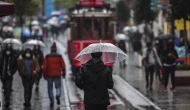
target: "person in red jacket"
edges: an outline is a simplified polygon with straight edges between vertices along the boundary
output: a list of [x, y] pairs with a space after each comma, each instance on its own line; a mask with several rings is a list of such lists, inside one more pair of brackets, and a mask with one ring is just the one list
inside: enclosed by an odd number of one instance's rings
[[51, 48], [51, 53], [47, 55], [46, 56], [44, 60], [43, 67], [43, 71], [44, 79], [46, 79], [48, 83], [48, 93], [50, 101], [50, 107], [52, 108], [54, 105], [54, 100], [53, 87], [53, 83], [55, 83], [56, 92], [56, 96], [57, 104], [60, 105], [61, 88], [61, 76], [65, 77], [65, 64], [63, 59], [61, 55], [56, 52], [57, 51], [56, 44], [57, 43], [53, 43], [52, 47]]

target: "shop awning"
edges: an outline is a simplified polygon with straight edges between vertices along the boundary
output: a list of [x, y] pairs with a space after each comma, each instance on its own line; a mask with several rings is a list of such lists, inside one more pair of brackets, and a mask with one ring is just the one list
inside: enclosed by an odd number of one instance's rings
[[13, 4], [1, 1], [0, 2], [0, 17], [14, 14], [15, 10], [14, 5]]

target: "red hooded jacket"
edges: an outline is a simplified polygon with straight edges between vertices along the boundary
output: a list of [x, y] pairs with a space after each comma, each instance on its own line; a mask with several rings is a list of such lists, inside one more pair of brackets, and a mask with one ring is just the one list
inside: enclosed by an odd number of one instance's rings
[[43, 65], [43, 72], [44, 78], [48, 77], [57, 76], [61, 76], [65, 77], [66, 72], [65, 71], [65, 64], [61, 55], [55, 52], [49, 54], [45, 57]]

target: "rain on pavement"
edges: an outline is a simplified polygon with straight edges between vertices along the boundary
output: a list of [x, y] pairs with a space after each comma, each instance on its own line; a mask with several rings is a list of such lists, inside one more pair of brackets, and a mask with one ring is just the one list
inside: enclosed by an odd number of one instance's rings
[[[175, 110], [186, 110], [189, 106], [190, 99], [189, 101], [186, 97], [190, 97], [189, 95], [179, 90], [176, 95], [172, 94], [163, 94], [161, 89], [155, 87], [152, 93], [145, 90], [144, 77], [142, 69], [136, 68], [134, 64], [128, 62], [128, 67], [119, 69], [118, 63], [115, 63], [113, 78], [114, 80], [114, 89], [109, 91], [110, 98], [111, 104], [108, 108], [108, 110], [161, 110], [159, 109], [168, 110], [168, 109]], [[50, 47], [53, 42], [56, 42], [58, 47], [58, 51], [62, 54], [66, 65], [67, 74], [66, 79], [63, 83], [63, 88], [61, 100], [61, 105], [59, 106], [55, 105], [54, 110], [84, 110], [83, 97], [84, 93], [76, 87], [73, 81], [74, 77], [70, 70], [70, 66], [67, 54], [65, 49], [67, 40], [65, 35], [61, 35], [57, 40], [49, 39], [45, 40], [46, 47], [44, 50], [44, 54], [50, 53]], [[49, 100], [47, 92], [47, 83], [43, 78], [40, 84], [40, 88], [39, 93], [33, 92], [32, 101], [32, 105], [31, 110], [49, 110]], [[25, 110], [23, 106], [23, 88], [20, 78], [17, 73], [14, 77], [13, 87], [12, 100], [10, 110]], [[179, 88], [186, 92], [190, 91], [189, 89], [183, 88]], [[134, 54], [132, 58], [130, 55], [130, 60], [135, 60]], [[2, 100], [2, 93], [0, 96]], [[182, 99], [185, 98], [185, 100]]]

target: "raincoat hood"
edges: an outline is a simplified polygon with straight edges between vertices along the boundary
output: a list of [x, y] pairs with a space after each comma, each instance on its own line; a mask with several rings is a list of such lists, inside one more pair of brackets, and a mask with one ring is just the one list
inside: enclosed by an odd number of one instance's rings
[[92, 59], [88, 61], [85, 65], [88, 69], [96, 73], [99, 72], [105, 68], [105, 66], [102, 60], [98, 58], [92, 58]]

